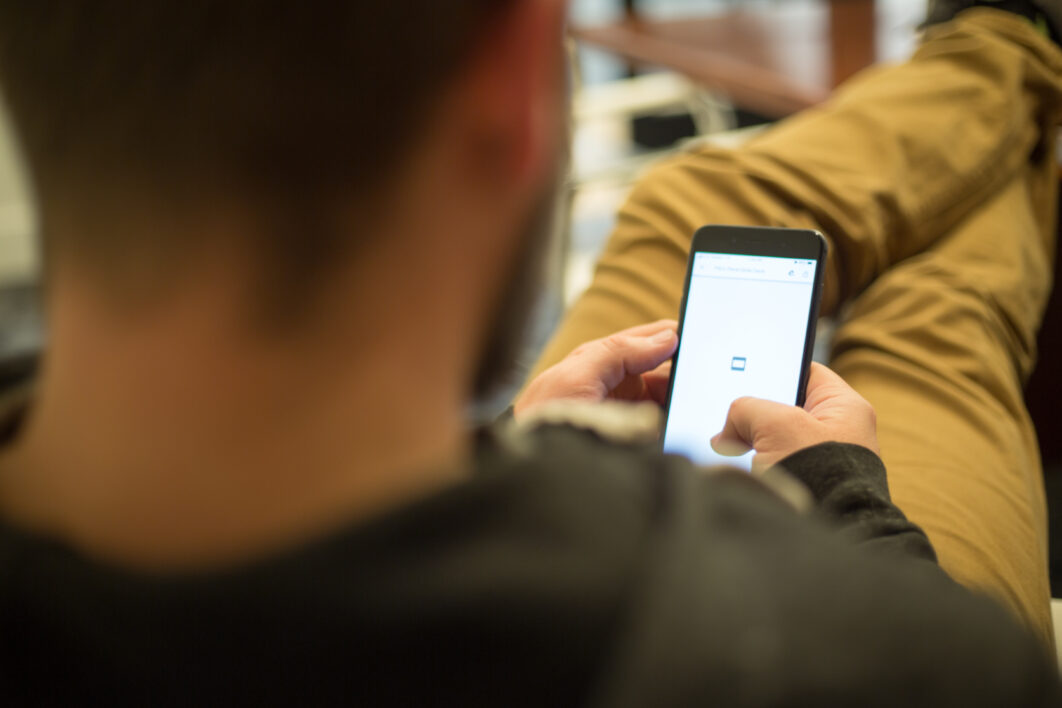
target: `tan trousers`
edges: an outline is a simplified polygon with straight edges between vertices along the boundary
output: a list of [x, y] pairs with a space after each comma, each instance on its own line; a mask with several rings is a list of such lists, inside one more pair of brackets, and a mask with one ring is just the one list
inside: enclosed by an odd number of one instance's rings
[[642, 322], [677, 316], [691, 236], [703, 223], [769, 225], [819, 229], [832, 241], [823, 305], [827, 314], [849, 302], [835, 340], [831, 365], [877, 408], [881, 445], [895, 502], [929, 533], [945, 569], [960, 582], [998, 597], [1051, 645], [1045, 501], [1036, 435], [1023, 402], [1022, 387], [1034, 364], [1036, 336], [1051, 285], [1058, 183], [1053, 144], [1062, 93], [1062, 52], [1022, 19], [994, 10], [969, 10], [953, 23], [935, 28], [910, 62], [865, 72], [824, 106], [788, 120], [738, 150], [699, 149], [661, 164], [640, 180], [622, 211], [589, 289], [573, 306], [536, 367], [536, 372], [562, 358], [580, 343]]

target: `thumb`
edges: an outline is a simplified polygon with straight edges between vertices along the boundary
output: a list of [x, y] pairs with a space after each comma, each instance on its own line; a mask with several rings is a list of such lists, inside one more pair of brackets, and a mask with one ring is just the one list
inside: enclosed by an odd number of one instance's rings
[[804, 408], [819, 418], [829, 415], [843, 415], [852, 404], [866, 401], [844, 379], [830, 369], [818, 363], [813, 363], [806, 392], [806, 396]]
[[730, 456], [740, 456], [755, 448], [764, 431], [770, 427], [774, 421], [791, 413], [792, 406], [756, 398], [744, 397], [736, 400], [731, 404], [723, 431], [710, 440], [712, 447], [719, 455]]
[[672, 368], [671, 360], [667, 360], [655, 369], [642, 375], [645, 392], [649, 399], [664, 407], [666, 403]]
[[623, 334], [614, 335], [597, 341], [587, 350], [585, 363], [589, 364], [591, 369], [600, 372], [601, 382], [610, 390], [620, 385], [628, 376], [637, 375], [652, 371], [672, 356], [677, 346], [677, 336], [674, 330], [667, 329], [650, 336], [634, 336]]

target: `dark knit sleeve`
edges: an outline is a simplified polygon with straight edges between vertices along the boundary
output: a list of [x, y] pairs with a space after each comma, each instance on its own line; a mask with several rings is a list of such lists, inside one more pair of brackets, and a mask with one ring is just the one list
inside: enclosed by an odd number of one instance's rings
[[784, 460], [780, 465], [803, 482], [809, 489], [817, 502], [818, 512], [845, 537], [865, 547], [879, 552], [923, 559], [936, 563], [936, 555], [927, 536], [920, 527], [910, 521], [891, 501], [884, 464], [878, 456], [868, 449], [857, 445], [838, 443], [825, 443], [797, 452]]

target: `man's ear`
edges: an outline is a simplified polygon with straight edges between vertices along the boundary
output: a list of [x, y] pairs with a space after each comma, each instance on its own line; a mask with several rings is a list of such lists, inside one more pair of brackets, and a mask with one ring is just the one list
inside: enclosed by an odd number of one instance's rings
[[505, 179], [523, 183], [536, 183], [548, 175], [556, 163], [556, 152], [563, 138], [566, 101], [565, 58], [563, 35], [567, 14], [567, 0], [509, 0], [508, 5], [485, 30], [467, 65], [461, 94], [462, 112], [489, 150], [492, 170], [501, 170]]

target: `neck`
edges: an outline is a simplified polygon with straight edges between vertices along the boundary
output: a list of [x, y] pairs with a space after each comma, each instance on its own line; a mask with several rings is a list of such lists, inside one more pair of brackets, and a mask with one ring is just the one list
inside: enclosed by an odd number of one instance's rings
[[224, 563], [279, 549], [454, 482], [464, 465], [462, 358], [467, 356], [455, 335], [433, 337], [431, 312], [423, 318], [422, 339], [416, 343], [385, 322], [363, 319], [357, 330], [336, 327], [288, 341], [278, 338], [267, 343], [234, 335], [234, 314], [217, 306], [234, 300], [223, 286], [202, 288], [140, 318], [115, 316], [88, 290], [70, 286], [52, 293], [49, 353], [29, 422], [15, 447], [0, 463], [0, 506], [15, 523], [69, 539], [87, 552], [122, 563], [163, 568]]

